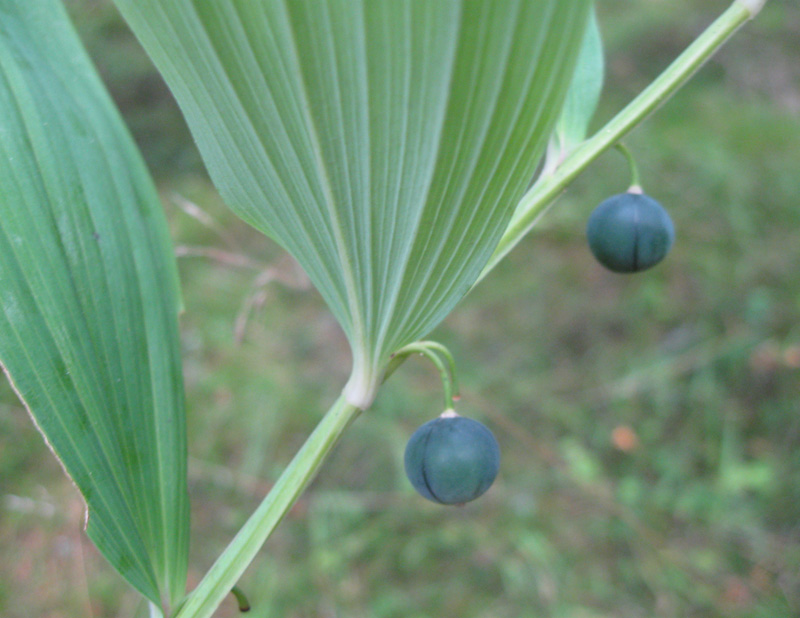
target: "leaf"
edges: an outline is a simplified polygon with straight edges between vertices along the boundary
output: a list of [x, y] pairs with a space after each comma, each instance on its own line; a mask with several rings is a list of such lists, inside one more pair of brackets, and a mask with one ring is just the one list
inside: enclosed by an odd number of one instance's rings
[[350, 401], [364, 407], [370, 402], [390, 353], [427, 333], [443, 319], [477, 279], [536, 168], [564, 98], [588, 15], [590, 0], [470, 0], [439, 2], [424, 0], [294, 0], [290, 1], [114, 0], [166, 79], [184, 112], [212, 178], [227, 203], [242, 218], [287, 248], [305, 269], [345, 331], [353, 352], [354, 370], [346, 391]]
[[87, 533], [107, 559], [134, 587], [158, 605], [168, 605], [184, 594], [188, 543], [188, 511], [184, 406], [177, 322], [179, 299], [177, 272], [161, 206], [144, 164], [72, 29], [63, 6], [56, 0], [0, 0], [0, 358], [9, 378], [47, 442], [84, 497], [87, 505]]
[[598, 105], [604, 78], [604, 60], [602, 40], [595, 11], [590, 12], [589, 24], [585, 33], [579, 57], [561, 115], [551, 138], [543, 173], [552, 172], [587, 136], [589, 125]]

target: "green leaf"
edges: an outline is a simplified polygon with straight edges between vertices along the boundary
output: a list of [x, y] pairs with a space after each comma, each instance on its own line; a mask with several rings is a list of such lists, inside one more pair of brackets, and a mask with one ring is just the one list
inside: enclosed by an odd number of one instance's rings
[[0, 358], [9, 378], [47, 442], [84, 497], [87, 505], [87, 532], [102, 553], [132, 585], [159, 606], [169, 606], [185, 593], [188, 540], [188, 510], [184, 405], [177, 322], [179, 299], [177, 273], [163, 213], [155, 190], [137, 150], [83, 50], [59, 0], [0, 0]]
[[288, 249], [306, 270], [346, 332], [353, 351], [354, 369], [347, 391], [349, 400], [363, 407], [370, 402], [389, 354], [434, 328], [470, 288], [489, 257], [536, 168], [564, 99], [588, 16], [590, 0], [472, 0], [433, 2], [426, 0], [219, 0], [114, 0], [165, 77], [182, 108], [213, 179], [228, 204], [240, 216]]
[[552, 172], [587, 136], [589, 125], [598, 105], [604, 78], [604, 60], [602, 40], [595, 11], [590, 12], [589, 24], [585, 33], [579, 57], [562, 111], [548, 146], [547, 157], [544, 168], [544, 173]]

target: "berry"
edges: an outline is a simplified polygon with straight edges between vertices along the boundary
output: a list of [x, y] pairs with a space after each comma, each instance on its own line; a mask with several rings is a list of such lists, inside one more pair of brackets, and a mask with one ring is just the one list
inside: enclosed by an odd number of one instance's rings
[[586, 233], [590, 249], [599, 262], [611, 271], [622, 273], [632, 273], [648, 269], [660, 262], [666, 256], [674, 241], [674, 226], [666, 210], [655, 200], [644, 194], [630, 192], [610, 197], [597, 206], [588, 220]]
[[418, 493], [429, 500], [443, 504], [461, 504], [475, 499], [487, 491], [495, 479], [499, 470], [500, 456], [499, 445], [490, 430], [481, 423], [449, 412], [419, 427], [411, 437], [405, 451], [405, 468], [407, 476]]

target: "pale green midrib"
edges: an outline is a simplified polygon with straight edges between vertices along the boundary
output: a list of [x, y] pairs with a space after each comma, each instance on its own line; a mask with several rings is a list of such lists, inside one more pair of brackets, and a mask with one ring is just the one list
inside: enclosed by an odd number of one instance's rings
[[[157, 530], [155, 542], [163, 547], [163, 563], [164, 591], [171, 602], [176, 601], [175, 587], [185, 587], [185, 582], [175, 578], [185, 576], [188, 527], [187, 522], [188, 495], [186, 484], [186, 463], [187, 451], [180, 365], [175, 353], [179, 347], [177, 316], [171, 311], [172, 299], [161, 285], [156, 293], [150, 285], [146, 285], [148, 272], [159, 284], [169, 275], [163, 271], [163, 262], [153, 257], [159, 255], [156, 238], [146, 227], [146, 223], [135, 210], [126, 210], [138, 229], [143, 229], [147, 250], [136, 251], [133, 263], [140, 293], [142, 324], [146, 338], [146, 352], [150, 381], [151, 418], [156, 439], [156, 462], [159, 478], [161, 529]], [[145, 199], [154, 209], [159, 203], [154, 190], [130, 177], [131, 186], [148, 194]], [[153, 300], [152, 308], [148, 312], [145, 299]], [[160, 370], [168, 372], [168, 376], [160, 375]], [[175, 496], [168, 494], [170, 490], [176, 492]], [[127, 231], [134, 226], [126, 226]]]
[[[406, 241], [401, 247], [401, 254], [398, 261], [402, 266], [395, 269], [394, 285], [387, 296], [389, 300], [383, 312], [383, 318], [376, 344], [376, 348], [380, 351], [380, 355], [384, 357], [393, 352], [396, 344], [398, 330], [392, 326], [397, 310], [413, 249], [420, 231], [421, 220], [425, 212], [425, 207], [429, 200], [433, 181], [436, 175], [436, 166], [442, 146], [442, 133], [446, 125], [446, 113], [449, 106], [449, 97], [442, 97], [438, 113], [437, 134], [433, 141], [435, 152], [430, 160], [435, 164], [430, 166], [425, 183], [425, 187], [421, 194], [420, 205], [417, 209], [411, 229]], [[458, 24], [453, 30], [455, 37], [448, 47], [449, 51], [446, 81], [452, 83], [458, 45], [458, 36], [463, 18], [463, 10], [459, 2]], [[447, 87], [447, 93], [451, 92], [453, 88]], [[386, 344], [387, 339], [391, 342]]]
[[[342, 56], [334, 46], [331, 57], [335, 66], [337, 103], [342, 126], [352, 126], [352, 144], [350, 139], [344, 140], [343, 146], [347, 154], [345, 164], [347, 182], [345, 186], [347, 193], [345, 204], [348, 208], [349, 231], [354, 241], [350, 257], [353, 265], [353, 282], [361, 282], [353, 289], [359, 299], [363, 346], [369, 354], [373, 354], [373, 283], [372, 279], [373, 263], [370, 196], [371, 192], [371, 142], [369, 118], [369, 72], [364, 60], [367, 40], [363, 0], [358, 3], [357, 15], [354, 20], [354, 39], [358, 41], [361, 53], [357, 54], [352, 71], [356, 74], [356, 91], [352, 108], [348, 110], [343, 104], [346, 80], [342, 77], [349, 60], [354, 60], [348, 55]], [[335, 36], [330, 41], [335, 45], [342, 44]]]
[[[431, 291], [428, 298], [434, 300], [438, 298], [447, 297], [452, 291], [457, 284], [456, 277], [452, 276], [450, 285], [443, 290], [439, 289]], [[566, 44], [567, 38], [561, 38], [562, 45], [558, 47], [559, 53], [550, 55], [551, 61], [551, 66], [559, 64], [555, 59], [561, 60], [565, 52], [569, 52], [571, 46]], [[421, 336], [424, 329], [424, 322], [420, 319], [407, 328], [408, 336], [414, 338]], [[550, 100], [554, 88], [557, 80], [551, 79], [547, 81], [547, 87], [541, 99], [544, 100]], [[430, 301], [420, 309], [419, 314], [422, 316], [429, 315], [433, 315], [437, 309], [429, 309]], [[544, 131], [537, 139], [535, 131], [531, 131], [531, 139], [539, 142], [539, 146], [546, 142], [547, 137]], [[533, 126], [539, 124], [541, 116], [547, 113], [548, 106], [540, 106], [540, 110], [535, 121], [531, 122]], [[527, 100], [528, 96], [520, 98], [520, 105], [518, 108], [518, 114]], [[548, 37], [545, 35], [540, 49], [547, 49]], [[495, 229], [504, 227], [505, 222], [499, 222], [493, 227]], [[465, 257], [464, 261], [468, 261], [474, 254], [474, 250]], [[462, 243], [464, 238], [469, 235], [469, 225], [462, 238]], [[452, 255], [445, 270], [455, 258], [455, 254]], [[513, 171], [506, 182], [506, 187], [511, 180], [513, 176]], [[502, 198], [504, 191], [498, 191], [498, 199]], [[496, 159], [495, 168], [503, 157], [502, 156]], [[509, 131], [505, 144], [507, 145], [508, 139], [513, 131]], [[534, 74], [529, 74], [529, 80], [533, 80]], [[567, 21], [574, 21], [572, 14]], [[570, 6], [577, 7], [577, 4], [574, 3]], [[484, 187], [485, 191], [489, 184]], [[542, 71], [546, 74], [549, 71]], [[493, 206], [497, 208], [497, 203]], [[531, 94], [528, 90], [527, 95]], [[509, 129], [513, 129], [512, 125]], [[465, 256], [458, 256], [463, 258]], [[466, 288], [466, 291], [470, 288]]]
[[[374, 227], [378, 232], [370, 246], [378, 264], [373, 273], [371, 283], [372, 289], [385, 290], [389, 288], [391, 266], [394, 262], [392, 248], [393, 227], [386, 222], [398, 221], [397, 208], [405, 166], [405, 160], [407, 144], [409, 88], [410, 72], [408, 58], [410, 54], [409, 42], [411, 37], [408, 27], [409, 15], [409, 5], [403, 4], [402, 25], [397, 28], [404, 32], [400, 39], [404, 46], [402, 52], [396, 56], [402, 58], [403, 86], [401, 90], [402, 102], [400, 106], [402, 113], [400, 121], [402, 139], [397, 152], [391, 151], [392, 155], [397, 154], [396, 164], [398, 168], [393, 175], [390, 164], [392, 160], [388, 150], [381, 167], [381, 177], [377, 183], [371, 183], [370, 199], [375, 186], [382, 187], [381, 195], [367, 206], [374, 211]], [[386, 294], [382, 293], [372, 298], [373, 305], [372, 312], [376, 317], [372, 333], [376, 349], [381, 349], [379, 344], [381, 325], [383, 319]], [[386, 116], [376, 132], [384, 136], [385, 142], [390, 143], [392, 117]], [[396, 85], [393, 79], [387, 78], [384, 90], [378, 97], [385, 105], [390, 99]], [[384, 29], [379, 35], [387, 40], [390, 36], [384, 23]], [[370, 99], [370, 117], [374, 102]], [[370, 75], [369, 60], [366, 68]], [[368, 88], [368, 92], [372, 92], [375, 88]], [[373, 126], [370, 121], [370, 135]]]
[[[143, 386], [143, 377], [139, 375], [131, 376], [124, 375], [123, 369], [127, 363], [124, 359], [116, 359], [114, 365], [120, 371], [120, 375], [116, 376], [110, 373], [107, 377], [112, 381], [113, 386], [110, 390], [113, 392], [113, 397], [116, 399], [118, 395], [117, 384], [115, 382], [115, 378], [122, 383], [123, 393], [119, 393], [119, 396], [123, 398], [129, 411], [140, 406], [135, 405], [138, 399], [136, 395], [136, 391], [144, 391]], [[137, 520], [142, 522], [139, 534], [161, 547], [150, 547], [155, 551], [164, 551], [167, 547], [159, 541], [163, 540], [158, 533], [154, 520], [153, 505], [148, 505], [147, 502], [151, 496], [141, 496], [141, 492], [133, 491], [134, 501], [137, 506]], [[118, 315], [113, 310], [114, 306], [113, 302], [109, 305], [110, 313], [110, 317], [113, 323], [113, 332], [116, 336], [115, 340], [118, 344], [126, 341], [133, 347], [132, 339], [120, 321], [123, 316]], [[131, 475], [138, 473], [138, 484], [140, 489], [148, 494], [147, 488], [151, 486], [152, 481], [148, 481], [145, 477], [145, 467], [140, 465], [137, 471], [130, 470]], [[118, 204], [123, 204], [123, 199], [118, 190], [119, 188], [111, 168], [107, 166], [106, 170], [110, 178], [114, 178], [114, 182], [110, 183], [116, 195]], [[110, 292], [113, 288], [109, 277], [110, 273], [105, 259], [103, 259], [102, 269], [105, 274], [106, 289], [110, 297]], [[130, 432], [133, 442], [133, 448], [137, 449], [141, 452], [147, 452], [147, 449], [142, 449], [139, 439], [139, 433], [136, 431]], [[118, 429], [120, 438], [128, 433], [122, 428], [120, 415], [116, 413], [113, 416]], [[141, 401], [144, 405], [144, 411], [152, 425], [156, 425], [152, 416], [152, 407], [148, 410], [147, 401]], [[130, 238], [127, 233], [127, 226], [121, 226], [121, 230], [118, 232], [125, 236], [128, 248], [131, 248]], [[109, 345], [110, 341], [104, 339], [105, 329], [101, 329], [103, 340], [103, 347], [110, 352], [110, 348], [114, 347]], [[107, 152], [104, 141], [101, 137], [95, 134], [98, 145], [103, 151]], [[138, 302], [140, 315], [144, 317], [144, 309], [141, 296], [139, 299], [133, 299], [133, 302]], [[87, 215], [93, 220], [94, 211], [88, 203], [88, 195], [87, 197]], [[90, 290], [93, 300], [94, 307], [98, 309], [97, 298], [94, 290]], [[162, 565], [157, 562], [153, 565], [156, 571], [160, 573]], [[109, 156], [103, 157], [102, 165], [106, 165], [111, 160]], [[116, 411], [121, 409], [120, 402], [118, 399], [115, 404], [117, 404]], [[68, 148], [72, 148], [73, 144], [67, 139]], [[87, 277], [89, 272], [88, 262], [86, 267]], [[104, 352], [104, 355], [108, 360], [109, 356]], [[119, 235], [114, 239], [119, 241]], [[124, 463], [125, 454], [122, 453]], [[136, 381], [136, 387], [132, 384]], [[162, 477], [159, 474], [159, 481]], [[119, 349], [119, 344], [115, 348]], [[149, 403], [154, 403], [152, 399]], [[142, 503], [142, 498], [146, 499]], [[126, 210], [123, 206], [122, 211]], [[137, 276], [137, 283], [139, 283]], [[129, 468], [132, 466], [125, 466]], [[152, 370], [149, 366], [148, 369]]]
[[[152, 424], [151, 431], [155, 438], [155, 451], [160, 501], [155, 505], [143, 504], [144, 510], [157, 510], [160, 515], [160, 528], [152, 529], [153, 541], [156, 545], [152, 551], [161, 551], [162, 562], [156, 566], [164, 580], [163, 591], [168, 597], [172, 596], [173, 581], [171, 577], [175, 570], [173, 559], [180, 560], [170, 549], [175, 546], [169, 534], [172, 530], [168, 519], [178, 513], [168, 513], [166, 507], [174, 502], [166, 495], [170, 470], [165, 470], [165, 461], [174, 459], [164, 452], [163, 425], [159, 420], [159, 411], [172, 417], [181, 411], [168, 408], [161, 410], [160, 405], [171, 406], [174, 402], [168, 393], [161, 392], [160, 382], [154, 372], [163, 361], [170, 369], [171, 361], [169, 351], [161, 362], [154, 362], [161, 349], [171, 349], [167, 340], [172, 334], [167, 321], [170, 315], [167, 294], [162, 291], [155, 295], [156, 307], [161, 300], [161, 311], [154, 309], [148, 311], [145, 305], [145, 298], [151, 299], [152, 286], [146, 284], [145, 272], [150, 271], [156, 281], [160, 279], [157, 275], [158, 265], [154, 256], [158, 255], [157, 247], [153, 247], [151, 235], [145, 232], [144, 236], [148, 248], [147, 252], [131, 250], [133, 268], [139, 293], [138, 301], [144, 334], [146, 339], [145, 350], [149, 380], [149, 396], [138, 402]], [[128, 224], [122, 228], [132, 249], [135, 245], [130, 235], [133, 222], [141, 230], [138, 213], [123, 208]], [[132, 177], [126, 177], [132, 186], [138, 182]], [[143, 487], [148, 487], [147, 479], [143, 479]], [[105, 143], [100, 146], [105, 150]], [[131, 216], [136, 220], [131, 222]]]
[[[180, 347], [177, 317], [171, 310], [171, 297], [164, 293], [156, 293], [154, 302], [161, 303], [160, 310], [156, 316], [145, 315], [144, 321], [148, 335], [149, 364], [154, 405], [153, 409], [160, 478], [162, 525], [159, 541], [163, 544], [165, 553], [164, 574], [165, 591], [171, 604], [184, 594], [188, 552], [188, 489], [186, 480], [188, 451], [186, 443], [186, 431], [181, 364], [177, 351]], [[163, 282], [169, 275], [161, 271], [163, 264], [158, 261], [145, 262], [146, 267], [152, 269], [155, 279]], [[147, 233], [147, 239], [151, 255], [158, 255], [158, 247], [151, 246], [158, 241]], [[155, 375], [161, 369], [168, 372], [168, 377], [161, 376], [162, 384]], [[153, 359], [159, 357], [159, 350], [165, 348], [169, 351], [157, 362]], [[141, 299], [150, 288], [142, 287]], [[139, 277], [140, 284], [145, 278]], [[158, 200], [154, 192], [152, 198]], [[170, 495], [171, 490], [177, 495]]]
[[[291, 239], [291, 249], [297, 254], [297, 247], [303, 247], [304, 251], [298, 253], [305, 255], [313, 254], [315, 258], [310, 265], [304, 258], [304, 266], [313, 266], [317, 272], [325, 272], [329, 281], [335, 281], [337, 277], [332, 269], [327, 267], [325, 261], [316, 250], [316, 245], [306, 226], [306, 221], [299, 219], [295, 220], [300, 231], [299, 237], [280, 217], [279, 212], [272, 208], [272, 212], [278, 216], [280, 228], [275, 228], [275, 221], [268, 225], [267, 230], [273, 230], [278, 238]], [[249, 125], [257, 139], [263, 159], [269, 162], [271, 171], [275, 172], [275, 167], [259, 133], [253, 124], [247, 109], [238, 92], [224, 69], [215, 47], [207, 33], [206, 26], [193, 4], [189, 4], [194, 12], [197, 24], [202, 28], [206, 35], [205, 40], [207, 47], [215, 56], [219, 75], [224, 77], [229, 87], [229, 92], [235, 97], [240, 113], [237, 117], [246, 119]], [[264, 221], [257, 211], [253, 210], [248, 206], [250, 223], [264, 232]], [[287, 204], [292, 203], [289, 192], [284, 185], [279, 174], [273, 172], [272, 176], [281, 184], [282, 196], [282, 201]], [[243, 161], [250, 171], [253, 178], [257, 178], [261, 175], [250, 164], [250, 160], [246, 157], [242, 157]], [[325, 291], [332, 302], [338, 294], [335, 286], [326, 286]], [[183, 91], [190, 95], [191, 89], [183, 82]], [[239, 210], [244, 205], [238, 201], [234, 206]], [[167, 16], [165, 23], [172, 23]], [[204, 107], [195, 103], [197, 109]], [[346, 302], [340, 308], [347, 308]], [[329, 295], [334, 290], [337, 294]]]
[[[393, 197], [390, 201], [387, 185], [384, 197], [384, 206], [391, 205], [391, 209], [382, 221], [397, 221], [402, 190], [402, 179], [405, 175], [408, 141], [410, 93], [412, 68], [409, 59], [412, 53], [410, 45], [411, 35], [409, 5], [404, 3], [405, 9], [404, 13], [403, 28], [405, 36], [400, 39], [405, 42], [402, 57], [406, 59], [403, 64], [404, 72], [403, 91], [401, 143], [398, 156], [399, 169]], [[378, 227], [384, 231], [378, 253], [389, 257], [383, 259], [383, 267], [378, 285], [384, 285], [387, 293], [381, 294], [379, 307], [377, 313], [380, 319], [376, 327], [375, 344], [376, 350], [382, 350], [382, 345], [387, 318], [392, 313], [392, 304], [391, 299], [396, 292], [392, 289], [397, 287], [396, 275], [392, 276], [394, 260], [394, 244], [395, 231], [393, 226], [383, 223]], [[388, 179], [388, 169], [391, 158], [387, 156], [385, 161], [386, 171], [383, 176]], [[396, 280], [392, 286], [392, 279]]]
[[[358, 17], [353, 21], [359, 45], [353, 72], [360, 74], [360, 79], [356, 79], [355, 109], [349, 114], [349, 123], [345, 125], [345, 106], [339, 106], [342, 117], [342, 126], [357, 126], [359, 130], [352, 132], [358, 135], [359, 140], [353, 140], [352, 153], [349, 139], [344, 145], [348, 155], [345, 162], [348, 194], [346, 203], [350, 209], [352, 227], [350, 231], [355, 242], [351, 258], [355, 265], [353, 279], [361, 282], [363, 295], [359, 300], [364, 340], [371, 352], [374, 340], [373, 319], [373, 261], [375, 257], [372, 248], [372, 209], [369, 201], [372, 193], [372, 143], [369, 120], [370, 102], [369, 68], [365, 61], [367, 44], [366, 19], [363, 0], [358, 1]], [[343, 92], [340, 66], [343, 60], [338, 53], [333, 55], [336, 67], [337, 101], [343, 101]], [[360, 221], [359, 214], [363, 215], [364, 220]]]
[[[324, 161], [317, 129], [311, 112], [304, 72], [300, 69], [298, 83], [303, 104], [302, 108], [312, 144], [321, 181], [321, 186], [325, 199], [325, 205], [331, 221], [334, 240], [340, 264], [342, 279], [345, 285], [346, 298], [350, 316], [350, 324], [353, 330], [348, 333], [352, 338], [350, 342], [354, 355], [370, 351], [365, 349], [363, 316], [361, 314], [357, 292], [357, 283], [350, 265], [350, 260], [344, 245], [343, 228], [336, 209], [331, 184]], [[290, 19], [287, 23], [293, 44], [293, 49], [296, 66], [301, 67], [300, 55], [295, 34]], [[289, 11], [285, 4], [290, 0], [283, 0], [284, 6], [288, 16]]]
[[[117, 118], [122, 131], [114, 128], [114, 139], [124, 150], [125, 157], [134, 163], [131, 169], [123, 170], [122, 182], [127, 183], [133, 191], [134, 202], [124, 199], [124, 191], [117, 195], [128, 223], [123, 230], [130, 248], [137, 246], [131, 234], [135, 226], [147, 246], [131, 252], [139, 293], [138, 297], [143, 329], [146, 337], [145, 351], [149, 372], [149, 401], [141, 401], [152, 423], [152, 434], [156, 436], [156, 459], [160, 501], [157, 506], [161, 516], [160, 529], [153, 530], [153, 541], [162, 548], [162, 562], [156, 565], [163, 579], [163, 592], [171, 602], [176, 601], [176, 587], [185, 588], [185, 582], [175, 578], [185, 576], [188, 541], [188, 496], [186, 484], [186, 456], [185, 429], [180, 362], [175, 352], [179, 348], [177, 315], [173, 310], [177, 288], [170, 289], [169, 254], [164, 254], [153, 226], [148, 227], [144, 217], [161, 218], [160, 222], [166, 227], [156, 189], [149, 181], [148, 172], [121, 120]], [[157, 292], [147, 283], [147, 273], [160, 284]], [[117, 113], [106, 96], [102, 97], [110, 115]], [[170, 375], [166, 377], [155, 374], [162, 366]], [[154, 308], [148, 312], [146, 300], [154, 298]], [[164, 435], [166, 416], [171, 429]], [[98, 140], [104, 151], [108, 146], [107, 142]], [[177, 445], [168, 440], [172, 435], [177, 439]], [[113, 186], [119, 192], [120, 186], [116, 181]], [[176, 445], [181, 452], [171, 452]], [[145, 511], [154, 505], [144, 504]], [[175, 496], [168, 495], [169, 490], [176, 492]]]

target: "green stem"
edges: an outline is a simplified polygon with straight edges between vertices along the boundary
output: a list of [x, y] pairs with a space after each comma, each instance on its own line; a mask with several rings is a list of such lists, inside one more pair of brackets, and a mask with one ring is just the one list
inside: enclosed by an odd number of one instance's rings
[[478, 282], [506, 256], [535, 225], [541, 216], [572, 180], [603, 152], [616, 143], [680, 88], [724, 43], [736, 30], [753, 16], [764, 5], [762, 0], [737, 0], [703, 32], [681, 55], [639, 95], [592, 137], [586, 140], [568, 156], [552, 175], [541, 177], [523, 197], [496, 249], [480, 276]]
[[266, 540], [316, 474], [318, 469], [345, 429], [358, 415], [360, 410], [349, 402], [341, 395], [320, 422], [290, 463], [266, 497], [244, 525], [198, 585], [190, 594], [175, 614], [175, 618], [210, 618], [223, 599], [230, 593], [247, 567], [254, 558]]
[[440, 343], [435, 341], [425, 340], [427, 341], [418, 342], [437, 352], [444, 356], [448, 363], [452, 380], [452, 393], [450, 397], [451, 402], [449, 407], [452, 406], [452, 402], [460, 399], [460, 398], [455, 359], [447, 347]]
[[615, 148], [625, 157], [629, 167], [631, 179], [628, 191], [631, 192], [637, 192], [641, 193], [642, 191], [638, 166], [631, 152], [622, 142], [615, 144]]
[[231, 594], [233, 594], [236, 599], [240, 613], [244, 613], [249, 612], [251, 608], [249, 601], [243, 591], [237, 586], [233, 586], [231, 590]]
[[[455, 375], [455, 363], [452, 356], [445, 346], [436, 342], [428, 341], [420, 341], [405, 346], [394, 353], [383, 375], [383, 382], [411, 355], [416, 353], [426, 356], [437, 368], [440, 374], [443, 387], [445, 403], [444, 407], [446, 410], [452, 408], [453, 401], [457, 399], [457, 385]], [[449, 371], [438, 354], [440, 353], [445, 356], [449, 364]]]

